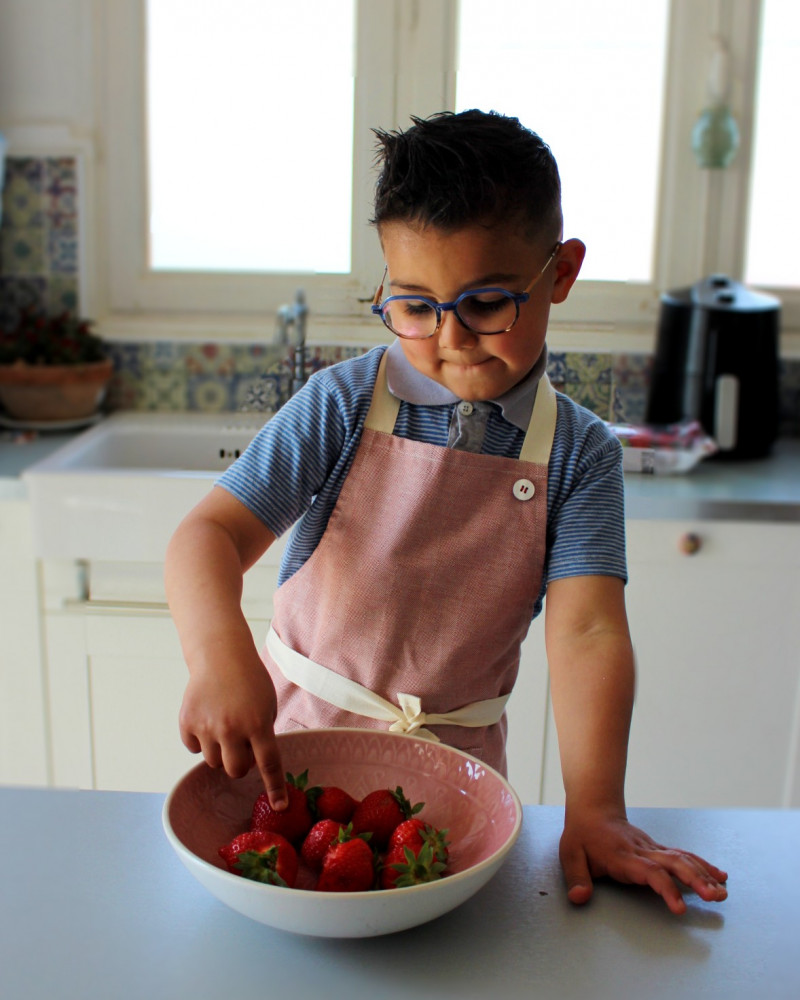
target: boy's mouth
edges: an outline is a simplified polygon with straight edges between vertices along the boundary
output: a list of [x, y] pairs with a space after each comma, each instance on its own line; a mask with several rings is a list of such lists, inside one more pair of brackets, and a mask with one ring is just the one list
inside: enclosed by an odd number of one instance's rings
[[466, 359], [461, 357], [453, 358], [442, 357], [441, 362], [466, 370], [479, 367], [494, 359], [492, 355], [480, 358], [474, 358]]

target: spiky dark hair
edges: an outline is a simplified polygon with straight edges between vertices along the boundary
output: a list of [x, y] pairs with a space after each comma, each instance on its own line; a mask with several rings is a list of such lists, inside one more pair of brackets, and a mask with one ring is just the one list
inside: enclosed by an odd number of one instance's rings
[[556, 241], [561, 234], [561, 187], [557, 164], [548, 145], [535, 133], [523, 126], [517, 118], [473, 109], [458, 113], [444, 112], [425, 118], [412, 117], [413, 125], [404, 131], [373, 130], [377, 138], [376, 159], [380, 171], [376, 186], [372, 223], [377, 226], [390, 221], [403, 221], [453, 230], [477, 223], [489, 225], [518, 220], [530, 236]]

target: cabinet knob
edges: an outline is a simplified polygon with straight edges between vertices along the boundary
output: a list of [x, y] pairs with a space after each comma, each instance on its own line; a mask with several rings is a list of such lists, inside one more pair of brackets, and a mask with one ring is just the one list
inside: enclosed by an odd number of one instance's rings
[[695, 555], [702, 547], [702, 540], [701, 536], [693, 532], [686, 532], [680, 537], [678, 546], [681, 553], [688, 556]]

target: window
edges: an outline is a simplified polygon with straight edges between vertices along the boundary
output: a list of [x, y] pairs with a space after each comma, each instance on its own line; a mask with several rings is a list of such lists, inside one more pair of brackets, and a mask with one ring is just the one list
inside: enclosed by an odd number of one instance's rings
[[795, 0], [764, 0], [759, 69], [756, 92], [755, 136], [749, 207], [747, 252], [745, 275], [747, 281], [756, 284], [800, 288], [800, 265], [797, 251], [775, 252], [777, 248], [793, 245], [800, 228], [800, 198], [797, 194], [797, 156], [793, 141], [787, 142], [787, 133], [793, 132], [787, 97], [800, 95], [800, 7]]
[[[317, 341], [378, 343], [387, 337], [367, 309], [382, 267], [378, 238], [368, 223], [374, 185], [372, 128], [407, 127], [410, 117], [473, 104], [516, 115], [552, 145], [563, 177], [566, 234], [582, 237], [589, 249], [580, 282], [552, 315], [553, 344], [650, 350], [662, 291], [686, 286], [716, 270], [777, 291], [783, 302], [783, 330], [800, 329], [800, 278], [787, 251], [777, 263], [771, 250], [798, 229], [790, 153], [785, 141], [798, 86], [797, 17], [795, 0], [739, 0], [735, 3], [656, 0], [641, 4], [576, 0], [569, 9], [540, 0], [494, 0], [333, 0], [299, 5], [247, 0], [117, 0], [97, 7], [103, 27], [98, 54], [105, 112], [101, 171], [107, 183], [96, 251], [108, 271], [96, 315], [107, 315], [104, 330], [128, 336], [270, 337], [276, 309], [304, 287], [311, 310], [310, 336]], [[727, 170], [700, 169], [691, 151], [691, 132], [706, 99], [715, 38], [724, 38], [732, 69], [731, 105], [743, 139], [736, 160]], [[270, 123], [287, 105], [311, 137], [308, 145], [279, 151], [260, 145]], [[165, 56], [154, 33], [148, 62], [147, 10], [151, 1], [155, 26], [190, 5], [186, 40]], [[175, 86], [175, 68], [188, 60], [205, 68], [193, 101], [201, 112], [176, 144], [177, 128], [188, 103]], [[285, 189], [286, 175], [308, 192], [324, 176], [318, 199], [283, 196], [270, 208], [264, 189]], [[334, 9], [341, 10], [321, 33], [327, 43], [321, 53], [305, 43], [306, 32]], [[210, 171], [192, 194], [187, 183], [195, 169]], [[216, 54], [234, 52], [232, 68], [221, 70]], [[144, 126], [149, 105], [154, 120], [150, 146]], [[201, 30], [201, 10], [220, 16]], [[250, 107], [237, 96], [243, 89], [257, 97]], [[325, 251], [321, 232], [338, 232]], [[281, 91], [271, 103], [262, 90]], [[341, 141], [336, 152], [327, 128]], [[184, 201], [183, 220], [173, 212]]]
[[303, 0], [301, 28], [296, 6], [252, 0], [197, 4], [196, 0], [147, 0], [147, 124], [149, 216], [149, 264], [154, 271], [313, 272], [349, 273], [351, 264], [351, 224], [353, 160], [354, 0]]
[[[381, 259], [377, 236], [368, 224], [372, 192], [373, 126], [391, 127], [394, 102], [394, 4], [359, 0], [311, 0], [303, 4], [266, 3], [258, 0], [117, 0], [97, 7], [102, 24], [98, 79], [103, 83], [105, 200], [99, 254], [106, 267], [104, 300], [95, 311], [109, 335], [272, 337], [275, 311], [303, 287], [314, 317], [326, 317], [320, 336], [340, 341], [354, 335], [348, 318], [368, 313], [361, 301], [372, 296]], [[375, 323], [363, 326], [374, 336]]]
[[516, 0], [493, 0], [491, 18], [487, 18], [483, 0], [460, 0], [456, 108], [478, 107], [512, 114], [541, 134], [553, 151], [561, 172], [565, 235], [581, 237], [588, 249], [581, 279], [652, 282], [662, 123], [663, 81], [667, 35], [667, 0], [633, 4], [626, 0], [572, 0], [569, 10], [570, 28], [565, 31], [563, 6]]

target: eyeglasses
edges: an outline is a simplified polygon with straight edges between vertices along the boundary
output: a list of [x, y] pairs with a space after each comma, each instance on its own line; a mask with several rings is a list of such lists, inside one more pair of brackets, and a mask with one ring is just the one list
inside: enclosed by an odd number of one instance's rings
[[523, 292], [515, 293], [500, 287], [480, 288], [464, 292], [451, 302], [440, 303], [422, 296], [393, 295], [380, 302], [388, 270], [387, 264], [371, 307], [371, 312], [379, 316], [388, 329], [398, 336], [407, 339], [428, 339], [440, 329], [444, 312], [453, 311], [461, 324], [472, 332], [482, 335], [495, 335], [509, 331], [519, 318], [519, 306], [528, 301], [532, 289], [543, 276], [563, 245], [558, 242], [542, 268]]

